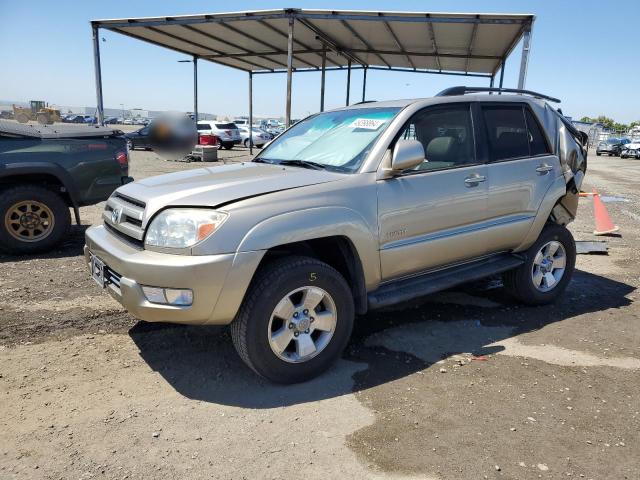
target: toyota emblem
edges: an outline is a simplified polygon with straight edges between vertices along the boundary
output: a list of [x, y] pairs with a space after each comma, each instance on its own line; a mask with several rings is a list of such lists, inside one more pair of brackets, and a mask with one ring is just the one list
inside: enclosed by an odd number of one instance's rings
[[111, 218], [112, 222], [116, 224], [120, 222], [122, 213], [121, 209], [115, 208], [117, 209], [113, 209], [111, 213]]

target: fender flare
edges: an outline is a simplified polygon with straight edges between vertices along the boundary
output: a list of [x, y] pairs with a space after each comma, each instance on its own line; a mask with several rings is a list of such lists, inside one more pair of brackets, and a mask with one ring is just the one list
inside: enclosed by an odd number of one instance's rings
[[329, 206], [325, 207], [317, 207], [280, 214], [262, 221], [250, 229], [240, 242], [236, 251], [241, 252], [266, 250], [281, 245], [333, 236], [343, 236], [350, 241], [361, 264], [366, 290], [373, 290], [378, 286], [381, 278], [377, 230], [371, 227], [367, 221], [357, 212], [349, 208], [340, 206]]
[[21, 162], [14, 164], [6, 164], [0, 171], [0, 179], [11, 177], [27, 177], [31, 175], [41, 174], [50, 175], [58, 180], [66, 190], [72, 205], [76, 222], [79, 226], [80, 222], [79, 207], [77, 199], [78, 195], [77, 187], [70, 174], [63, 168], [57, 164], [46, 162]]

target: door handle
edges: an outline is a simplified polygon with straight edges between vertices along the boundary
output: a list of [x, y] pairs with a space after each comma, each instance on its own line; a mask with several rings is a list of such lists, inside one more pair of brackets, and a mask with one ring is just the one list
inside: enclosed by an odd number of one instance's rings
[[481, 175], [475, 174], [473, 174], [469, 176], [464, 180], [466, 186], [470, 187], [475, 186], [480, 183], [486, 181], [486, 177]]
[[547, 174], [548, 172], [553, 170], [554, 167], [550, 165], [546, 164], [541, 164], [536, 168], [536, 172], [543, 174]]

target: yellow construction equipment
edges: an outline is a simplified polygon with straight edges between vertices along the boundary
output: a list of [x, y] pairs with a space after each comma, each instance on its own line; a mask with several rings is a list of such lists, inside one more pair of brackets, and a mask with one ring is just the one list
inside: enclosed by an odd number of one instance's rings
[[39, 101], [31, 100], [29, 108], [23, 107], [19, 107], [14, 104], [13, 107], [14, 118], [21, 123], [26, 123], [31, 120], [37, 120], [39, 124], [48, 125], [52, 124], [55, 122], [59, 122], [61, 118], [60, 114], [60, 110], [49, 107], [44, 101]]

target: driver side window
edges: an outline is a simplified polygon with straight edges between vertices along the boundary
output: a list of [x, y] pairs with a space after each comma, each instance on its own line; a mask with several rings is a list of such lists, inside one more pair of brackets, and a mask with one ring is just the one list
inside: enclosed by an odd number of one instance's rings
[[422, 143], [425, 153], [425, 161], [421, 164], [405, 173], [452, 168], [476, 163], [473, 130], [470, 108], [468, 104], [459, 104], [426, 109], [415, 114], [410, 120], [399, 138], [417, 140]]

